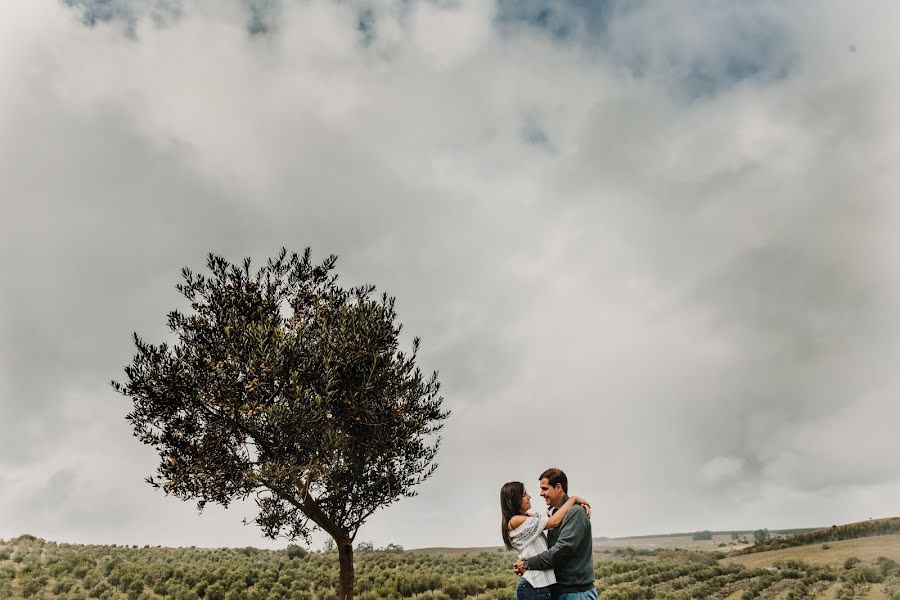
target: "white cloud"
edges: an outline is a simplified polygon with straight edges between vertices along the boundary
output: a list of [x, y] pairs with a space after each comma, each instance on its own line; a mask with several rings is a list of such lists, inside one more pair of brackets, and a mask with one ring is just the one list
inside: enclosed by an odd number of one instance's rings
[[700, 471], [702, 481], [712, 484], [736, 480], [743, 474], [743, 459], [733, 456], [716, 456], [703, 465]]
[[[598, 49], [528, 28], [497, 36], [490, 2], [419, 3], [405, 13], [389, 2], [374, 4], [374, 40], [363, 40], [352, 3], [284, 3], [271, 35], [249, 36], [238, 4], [197, 1], [164, 25], [139, 20], [130, 38], [116, 22], [85, 28], [75, 13], [50, 0], [14, 1], [0, 4], [0, 191], [6, 216], [0, 227], [3, 271], [16, 284], [1, 295], [0, 452], [7, 485], [16, 486], [0, 536], [18, 527], [62, 540], [84, 537], [93, 505], [115, 518], [94, 530], [98, 540], [135, 531], [164, 543], [248, 543], [257, 536], [224, 511], [203, 516], [141, 484], [154, 458], [128, 435], [123, 401], [105, 386], [128, 359], [130, 330], [158, 339], [181, 266], [199, 267], [207, 250], [262, 259], [282, 247], [340, 254], [339, 270], [347, 282], [371, 281], [395, 295], [407, 331], [423, 336], [423, 366], [440, 370], [452, 416], [436, 475], [416, 497], [376, 514], [359, 538], [414, 546], [497, 544], [493, 513], [498, 487], [510, 478], [532, 482], [546, 465], [564, 466], [577, 492], [596, 502], [596, 535], [683, 529], [818, 524], [889, 509], [898, 465], [890, 440], [897, 309], [895, 225], [898, 84], [885, 58], [897, 54], [888, 5], [846, 8], [822, 4], [820, 26], [809, 28], [803, 8], [731, 8], [723, 2], [710, 12], [649, 5], [615, 17]], [[49, 490], [69, 494], [56, 518], [22, 500]], [[692, 96], [690, 63], [724, 79]], [[762, 69], [748, 78], [722, 72], [730, 54]], [[165, 534], [146, 526], [146, 515], [178, 524]], [[764, 52], [755, 34], [770, 26], [777, 30]], [[561, 441], [542, 431], [566, 422]], [[63, 408], [82, 404], [95, 418]]]
[[491, 20], [494, 14], [494, 8], [491, 3], [469, 0], [458, 5], [447, 6], [436, 3], [419, 3], [414, 6], [411, 23], [413, 45], [435, 67], [441, 70], [449, 68], [471, 59], [482, 53], [485, 46], [492, 42]]

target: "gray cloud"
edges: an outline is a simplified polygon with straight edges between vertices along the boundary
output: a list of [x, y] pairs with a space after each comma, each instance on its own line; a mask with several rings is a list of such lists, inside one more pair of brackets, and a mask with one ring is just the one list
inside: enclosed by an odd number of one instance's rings
[[184, 9], [184, 3], [180, 0], [152, 0], [148, 2], [136, 2], [132, 0], [60, 0], [63, 5], [70, 8], [78, 14], [85, 25], [93, 27], [101, 23], [118, 22], [124, 23], [133, 28], [141, 19], [149, 19], [158, 24], [164, 24], [180, 17]]
[[[647, 4], [592, 6], [589, 26], [566, 29], [580, 3], [541, 6], [480, 3], [171, 3], [171, 19], [132, 16], [130, 3], [23, 2], [0, 7], [0, 84], [0, 135], [1, 261], [8, 283], [0, 296], [0, 462], [4, 466], [0, 537], [27, 531], [61, 540], [199, 545], [263, 543], [255, 530], [238, 526], [247, 506], [196, 516], [192, 506], [161, 496], [141, 482], [154, 468], [153, 453], [131, 438], [123, 417], [129, 406], [106, 386], [130, 359], [130, 331], [160, 340], [181, 266], [200, 268], [208, 251], [263, 260], [282, 247], [340, 254], [339, 272], [346, 283], [371, 282], [395, 296], [407, 333], [423, 337], [422, 366], [440, 370], [451, 418], [437, 474], [416, 497], [373, 516], [360, 538], [417, 546], [495, 544], [496, 488], [506, 480], [532, 481], [550, 463], [565, 467], [578, 493], [596, 500], [598, 535], [704, 528], [803, 526], [863, 518], [891, 510], [900, 486], [890, 423], [896, 422], [897, 286], [893, 283], [897, 137], [897, 82], [883, 62], [896, 51], [887, 5], [846, 12], [839, 4], [818, 5], [821, 25], [810, 29], [804, 5], [780, 9], [711, 3], [709, 12]], [[560, 442], [545, 430], [559, 414], [573, 417]], [[84, 28], [82, 10], [110, 11]], [[262, 35], [250, 35], [246, 24], [256, 13]], [[57, 498], [55, 509], [30, 500]]]

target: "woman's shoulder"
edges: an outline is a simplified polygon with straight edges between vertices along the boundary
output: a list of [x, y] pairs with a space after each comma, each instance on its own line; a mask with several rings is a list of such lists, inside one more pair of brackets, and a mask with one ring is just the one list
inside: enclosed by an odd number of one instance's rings
[[509, 531], [512, 532], [522, 526], [530, 517], [530, 515], [514, 515], [510, 520], [508, 524]]
[[509, 523], [509, 528], [510, 534], [517, 530], [522, 530], [527, 529], [531, 526], [539, 526], [542, 520], [546, 520], [547, 517], [542, 515], [539, 513], [529, 513], [525, 515], [517, 515], [512, 518]]

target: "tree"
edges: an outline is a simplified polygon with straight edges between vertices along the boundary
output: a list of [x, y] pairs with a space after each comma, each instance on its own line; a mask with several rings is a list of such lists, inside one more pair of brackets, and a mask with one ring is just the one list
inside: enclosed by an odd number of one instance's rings
[[210, 502], [227, 507], [232, 501], [253, 496], [260, 511], [253, 520], [267, 537], [309, 540], [311, 529], [317, 526], [334, 538], [340, 559], [340, 600], [353, 598], [353, 541], [360, 526], [376, 510], [415, 493], [413, 488], [433, 474], [440, 439], [437, 435], [450, 412], [443, 411], [436, 371], [426, 378], [415, 364], [420, 340], [414, 338], [410, 354], [399, 349], [400, 330], [392, 296], [374, 296], [374, 285], [342, 288], [333, 272], [336, 256], [313, 266], [308, 247], [302, 255], [282, 251], [254, 273], [249, 258], [238, 266], [210, 253], [207, 276], [182, 269], [183, 282], [176, 287], [190, 304], [191, 312], [171, 311], [167, 323], [176, 340], [171, 343], [149, 344], [134, 333], [136, 353], [126, 370], [126, 383], [112, 383], [115, 390], [133, 399], [133, 410], [126, 416], [139, 440], [154, 447], [161, 457], [156, 475], [146, 478], [150, 484], [182, 500], [195, 500], [200, 511]]
[[758, 544], [766, 541], [770, 539], [770, 534], [768, 528], [759, 529], [754, 532], [754, 538]]

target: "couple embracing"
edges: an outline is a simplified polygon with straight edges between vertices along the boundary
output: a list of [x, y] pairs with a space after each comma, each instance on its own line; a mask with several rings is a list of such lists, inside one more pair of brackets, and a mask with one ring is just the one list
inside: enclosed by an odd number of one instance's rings
[[583, 498], [567, 496], [568, 484], [566, 475], [560, 469], [550, 468], [539, 476], [540, 494], [549, 508], [546, 514], [540, 511], [531, 511], [530, 496], [521, 482], [508, 482], [501, 488], [500, 499], [502, 517], [501, 532], [507, 549], [517, 551], [519, 559], [513, 566], [515, 573], [521, 576], [516, 589], [516, 600], [597, 600], [597, 594], [594, 584], [590, 506]]

